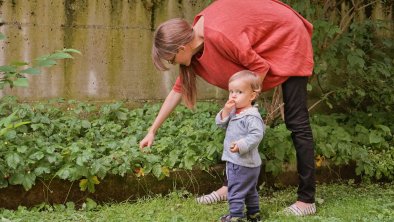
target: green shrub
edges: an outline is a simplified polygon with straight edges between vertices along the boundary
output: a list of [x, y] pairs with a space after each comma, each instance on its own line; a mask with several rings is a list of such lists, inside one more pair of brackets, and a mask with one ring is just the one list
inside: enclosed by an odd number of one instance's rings
[[[323, 95], [330, 93], [328, 105], [336, 104], [336, 110], [344, 111], [351, 113], [358, 110], [369, 112], [374, 110], [383, 111], [392, 111], [394, 106], [394, 58], [394, 37], [392, 28], [393, 22], [383, 11], [385, 6], [388, 10], [392, 5], [387, 1], [371, 3], [367, 1], [322, 1], [312, 0], [302, 1], [286, 0], [285, 2], [294, 8], [314, 25], [313, 42], [315, 66], [312, 81], [315, 91]], [[375, 14], [379, 11], [388, 20], [373, 20], [367, 12], [369, 7], [374, 7], [378, 4], [384, 4], [382, 9], [377, 8]]]
[[[7, 131], [0, 139], [0, 187], [21, 184], [28, 190], [33, 186], [37, 178], [49, 179], [53, 177], [79, 182], [81, 189], [94, 192], [94, 185], [109, 174], [121, 175], [132, 174], [142, 176], [150, 173], [161, 179], [169, 175], [170, 170], [179, 168], [189, 170], [195, 167], [204, 169], [221, 162], [222, 146], [224, 131], [215, 125], [214, 118], [220, 107], [214, 103], [198, 103], [196, 111], [191, 111], [183, 107], [178, 107], [160, 129], [153, 146], [145, 149], [145, 153], [140, 151], [138, 143], [145, 135], [147, 129], [153, 121], [161, 104], [147, 105], [137, 109], [128, 109], [120, 102], [100, 106], [74, 101], [57, 100], [32, 104], [17, 103], [14, 97], [6, 97], [1, 100], [0, 119], [14, 112], [21, 121], [29, 121], [30, 123]], [[394, 179], [393, 146], [393, 117], [385, 113], [369, 115], [364, 113], [356, 113], [351, 117], [342, 114], [332, 115], [316, 115], [311, 119], [316, 145], [316, 156], [322, 156], [337, 165], [355, 162], [357, 166], [357, 173], [368, 178], [384, 178]], [[276, 175], [282, 171], [283, 163], [295, 163], [295, 153], [289, 133], [283, 123], [273, 127], [268, 127], [259, 151], [266, 164], [266, 171]]]

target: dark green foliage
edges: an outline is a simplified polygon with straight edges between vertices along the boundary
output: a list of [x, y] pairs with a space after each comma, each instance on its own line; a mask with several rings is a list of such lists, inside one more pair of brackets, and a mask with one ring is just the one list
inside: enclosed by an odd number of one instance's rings
[[[220, 107], [214, 103], [199, 103], [195, 112], [179, 106], [160, 129], [153, 146], [145, 149], [146, 153], [140, 151], [138, 143], [145, 135], [147, 129], [153, 121], [161, 104], [149, 105], [136, 109], [128, 109], [120, 102], [98, 106], [82, 102], [58, 100], [30, 105], [16, 102], [13, 97], [5, 97], [0, 102], [0, 119], [14, 112], [20, 121], [31, 123], [8, 130], [0, 139], [0, 187], [19, 184], [29, 190], [38, 178], [49, 178], [56, 177], [72, 181], [78, 180], [82, 190], [94, 191], [94, 185], [108, 174], [122, 175], [134, 173], [139, 177], [152, 172], [159, 179], [168, 176], [170, 170], [178, 168], [189, 169], [195, 167], [206, 168], [220, 162], [224, 131], [216, 127], [214, 118]], [[312, 126], [315, 138], [317, 155], [322, 156], [336, 164], [348, 164], [351, 160], [357, 163], [357, 172], [369, 178], [394, 178], [393, 116], [383, 113], [369, 115], [362, 113], [355, 113], [353, 117], [342, 115], [317, 115], [312, 118]], [[283, 163], [295, 163], [295, 153], [290, 136], [284, 125], [281, 124], [267, 129], [260, 151], [266, 165], [266, 171], [275, 174], [281, 173]]]
[[[394, 52], [394, 36], [392, 28], [393, 22], [389, 15], [383, 20], [373, 19], [367, 9], [375, 6], [380, 2], [358, 1], [320, 1], [314, 0], [300, 1], [286, 0], [285, 2], [294, 8], [310, 21], [314, 26], [313, 40], [315, 67], [312, 81], [314, 86], [318, 86], [321, 95], [331, 92], [329, 99], [329, 105], [336, 104], [336, 110], [346, 111], [350, 113], [357, 110], [370, 111], [376, 110], [385, 111], [393, 111], [394, 103]], [[384, 14], [384, 9], [392, 7], [387, 1], [380, 13]]]
[[372, 110], [393, 111], [394, 103], [394, 66], [393, 54], [394, 48], [394, 40], [389, 38], [384, 40], [378, 38], [374, 35], [379, 27], [379, 24], [370, 20], [366, 20], [361, 23], [353, 23], [350, 27], [349, 32], [342, 34], [340, 38], [329, 47], [326, 52], [329, 56], [326, 56], [327, 66], [325, 72], [320, 74], [319, 78], [321, 86], [327, 91], [333, 90], [335, 93], [332, 99], [345, 110], [351, 112], [357, 110], [361, 110], [368, 111]]
[[87, 178], [79, 184], [87, 187], [108, 174], [124, 175], [128, 173], [139, 172], [139, 176], [152, 172], [156, 177], [161, 178], [168, 175], [170, 169], [177, 168], [190, 169], [194, 166], [207, 167], [218, 162], [222, 148], [223, 132], [217, 129], [212, 119], [214, 114], [217, 110], [216, 105], [204, 104], [198, 107], [199, 112], [192, 112], [180, 106], [162, 127], [153, 147], [144, 149], [147, 153], [141, 152], [137, 143], [142, 139], [159, 109], [159, 104], [132, 110], [127, 109], [120, 103], [108, 104], [98, 108], [90, 104], [62, 100], [32, 105], [16, 103], [11, 97], [4, 97], [0, 104], [0, 119], [14, 111], [20, 120], [30, 120], [31, 124], [8, 130], [0, 139], [0, 186], [4, 188], [8, 184], [22, 184], [26, 189], [30, 189], [37, 177], [50, 177], [54, 176], [72, 181]]

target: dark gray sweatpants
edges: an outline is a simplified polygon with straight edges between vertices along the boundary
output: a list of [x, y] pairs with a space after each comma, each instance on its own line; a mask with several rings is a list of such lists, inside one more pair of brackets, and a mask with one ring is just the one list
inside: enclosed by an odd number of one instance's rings
[[226, 166], [226, 170], [228, 182], [228, 198], [230, 214], [233, 217], [244, 217], [244, 205], [246, 205], [247, 209], [252, 209], [257, 212], [259, 211], [259, 196], [257, 190], [257, 185], [258, 179], [260, 172], [261, 166], [253, 168], [246, 167], [231, 163], [232, 162], [227, 162]]

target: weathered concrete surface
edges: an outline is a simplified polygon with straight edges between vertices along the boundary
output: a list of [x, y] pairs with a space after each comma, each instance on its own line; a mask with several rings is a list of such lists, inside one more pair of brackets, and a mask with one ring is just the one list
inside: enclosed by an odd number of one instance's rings
[[[177, 73], [174, 67], [164, 74], [156, 71], [151, 62], [150, 54], [153, 31], [158, 25], [169, 18], [182, 17], [191, 22], [194, 16], [213, 0], [0, 0], [0, 17], [3, 21], [0, 25], [0, 31], [8, 37], [6, 41], [0, 41], [0, 66], [16, 60], [30, 61], [39, 56], [65, 47], [79, 49], [84, 54], [71, 61], [61, 62], [58, 66], [44, 70], [42, 75], [30, 78], [31, 87], [26, 89], [16, 89], [12, 91], [0, 92], [0, 98], [4, 93], [17, 95], [26, 100], [37, 100], [58, 97], [71, 99], [105, 101], [124, 99], [132, 101], [159, 100], [163, 99], [171, 89]], [[371, 18], [375, 20], [393, 20], [393, 10], [391, 1], [375, 1], [368, 7], [361, 8], [357, 11], [355, 19], [364, 20], [367, 14], [371, 14]], [[226, 98], [226, 92], [201, 81], [198, 83], [199, 99], [222, 99]], [[352, 7], [344, 1], [340, 7], [342, 12], [334, 12], [331, 19], [338, 22]], [[379, 35], [383, 36], [392, 34], [394, 23], [389, 23], [386, 30], [380, 31]]]
[[[62, 62], [57, 66], [44, 70], [42, 75], [30, 77], [30, 87], [26, 89], [7, 90], [6, 93], [19, 95], [23, 100], [37, 100], [58, 97], [86, 100], [106, 101], [124, 99], [134, 101], [163, 99], [171, 88], [177, 74], [175, 67], [165, 74], [156, 71], [152, 64], [150, 54], [153, 31], [157, 25], [170, 18], [177, 17], [183, 17], [191, 21], [196, 13], [208, 5], [210, 1], [185, 0], [183, 1], [173, 0], [37, 0], [0, 1], [0, 13], [3, 23], [0, 27], [0, 31], [8, 37], [5, 41], [0, 41], [0, 66], [17, 60], [30, 61], [39, 56], [50, 53], [57, 49], [68, 48], [74, 48], [83, 52], [82, 56], [76, 55], [75, 59]], [[220, 90], [200, 81], [199, 88], [199, 98], [205, 99], [222, 98], [226, 94]]]
[[[10, 186], [6, 188], [0, 189], [0, 208], [16, 209], [19, 206], [33, 206], [45, 202], [51, 204], [63, 204], [68, 201], [72, 201], [79, 205], [85, 201], [88, 197], [100, 203], [109, 202], [119, 202], [133, 200], [140, 197], [155, 194], [166, 194], [175, 189], [183, 189], [195, 194], [206, 194], [211, 192], [222, 186], [224, 177], [223, 175], [224, 165], [218, 165], [207, 171], [197, 170], [187, 171], [181, 170], [171, 172], [170, 176], [158, 181], [152, 174], [138, 178], [134, 175], [128, 175], [124, 177], [119, 176], [109, 175], [102, 180], [101, 183], [95, 186], [95, 193], [83, 192], [79, 189], [79, 181], [72, 182], [57, 179], [42, 181], [37, 180], [35, 186], [28, 191], [25, 191], [22, 186]], [[335, 166], [324, 165], [318, 168], [316, 174], [316, 179], [317, 183], [325, 183], [332, 182], [343, 179], [356, 179], [356, 183], [361, 179], [355, 175], [355, 165]], [[273, 187], [294, 186], [298, 185], [298, 178], [295, 166], [284, 166], [284, 172], [275, 177], [264, 172], [264, 165], [260, 175], [259, 184], [263, 183], [267, 186]]]

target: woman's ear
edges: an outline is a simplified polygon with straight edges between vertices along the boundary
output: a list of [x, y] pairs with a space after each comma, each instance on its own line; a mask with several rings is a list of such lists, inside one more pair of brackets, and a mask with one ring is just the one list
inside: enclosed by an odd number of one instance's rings
[[180, 50], [184, 51], [186, 47], [183, 45], [181, 46], [180, 46], [178, 50]]

